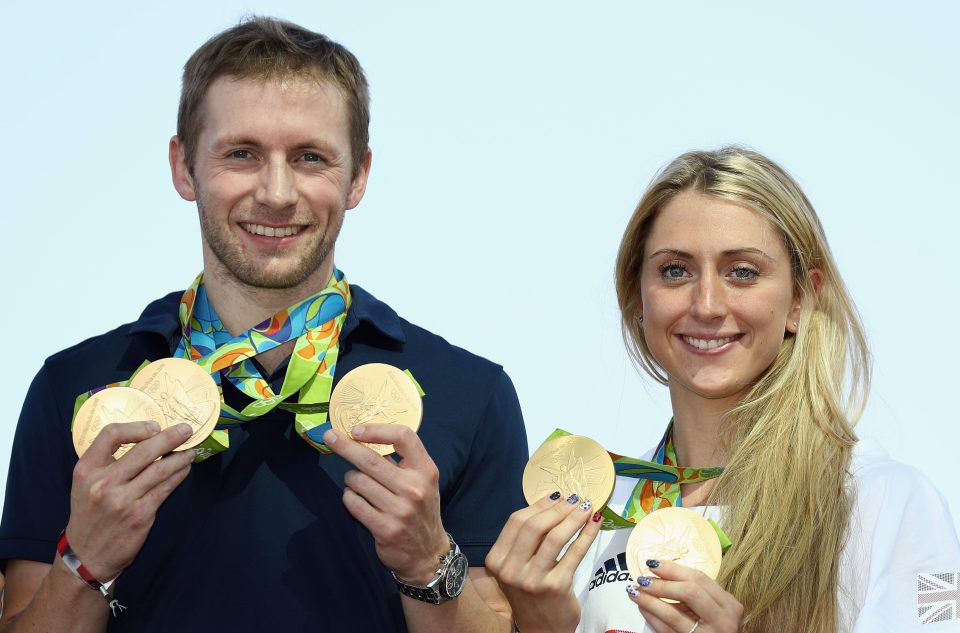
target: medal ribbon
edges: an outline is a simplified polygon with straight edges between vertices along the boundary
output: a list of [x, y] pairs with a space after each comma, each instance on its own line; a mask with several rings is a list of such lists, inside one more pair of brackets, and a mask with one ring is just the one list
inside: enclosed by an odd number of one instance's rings
[[[681, 485], [700, 482], [717, 477], [723, 472], [723, 467], [695, 468], [677, 466], [677, 459], [672, 436], [673, 421], [671, 420], [653, 456], [653, 462], [624, 456], [608, 451], [614, 465], [616, 475], [634, 478], [638, 481], [621, 515], [605, 505], [602, 509], [603, 522], [600, 529], [607, 530], [631, 528], [641, 519], [651, 512], [667, 507], [682, 507]], [[711, 519], [707, 519], [718, 533], [724, 552], [731, 545], [730, 541], [719, 526]], [[571, 433], [558, 429], [548, 437], [546, 441]]]
[[[236, 337], [231, 336], [208, 300], [201, 272], [184, 294], [179, 309], [182, 336], [174, 356], [193, 361], [211, 373], [218, 385], [225, 379], [253, 400], [239, 411], [223, 402], [217, 428], [198, 448], [198, 459], [204, 459], [229, 447], [227, 431], [231, 426], [258, 418], [278, 407], [295, 413], [295, 430], [306, 442], [323, 453], [330, 453], [320, 438], [329, 427], [327, 412], [339, 350], [339, 337], [351, 300], [349, 286], [342, 272], [334, 268], [333, 276], [324, 290], [280, 312]], [[296, 340], [280, 392], [276, 393], [252, 361], [255, 356], [291, 341]], [[297, 392], [298, 402], [285, 402]]]

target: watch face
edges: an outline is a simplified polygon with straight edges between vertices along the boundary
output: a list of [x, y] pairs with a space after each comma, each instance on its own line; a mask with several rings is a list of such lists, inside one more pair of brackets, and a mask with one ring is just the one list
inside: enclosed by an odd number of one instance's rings
[[444, 584], [444, 591], [447, 596], [452, 598], [458, 596], [462, 591], [465, 585], [468, 569], [466, 557], [459, 553], [450, 563], [445, 575]]

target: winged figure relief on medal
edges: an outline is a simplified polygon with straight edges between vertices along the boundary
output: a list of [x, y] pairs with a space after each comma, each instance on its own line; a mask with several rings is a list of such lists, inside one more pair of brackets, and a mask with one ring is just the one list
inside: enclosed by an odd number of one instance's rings
[[603, 455], [597, 455], [586, 460], [582, 455], [578, 455], [575, 447], [562, 447], [547, 454], [538, 466], [539, 470], [548, 474], [550, 479], [539, 481], [538, 494], [558, 490], [566, 495], [575, 494], [584, 499], [589, 496], [587, 490], [602, 486], [607, 478], [607, 474], [604, 467], [606, 463]]
[[199, 385], [191, 389], [178, 379], [165, 374], [163, 376], [164, 388], [157, 393], [150, 394], [158, 403], [170, 425], [180, 422], [186, 422], [195, 428], [203, 426], [207, 419], [214, 403], [202, 396], [205, 390], [203, 385]]
[[343, 425], [345, 432], [349, 433], [357, 425], [373, 422], [390, 424], [398, 422], [399, 416], [407, 412], [407, 407], [403, 406], [404, 396], [385, 379], [379, 389], [369, 383], [350, 384], [342, 386], [343, 394], [342, 406], [338, 410], [338, 421]]

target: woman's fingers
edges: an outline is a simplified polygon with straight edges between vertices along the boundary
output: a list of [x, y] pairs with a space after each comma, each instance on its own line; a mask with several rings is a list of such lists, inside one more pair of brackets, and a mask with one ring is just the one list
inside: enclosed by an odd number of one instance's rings
[[[726, 591], [714, 580], [697, 570], [668, 561], [659, 561], [647, 564], [660, 577], [638, 579], [638, 585], [628, 590], [630, 597], [638, 606], [644, 615], [667, 627], [668, 631], [688, 631], [698, 619], [711, 630], [721, 633], [738, 631], [743, 615], [743, 608], [733, 595]], [[661, 598], [675, 600], [678, 604], [665, 603]], [[660, 633], [660, 628], [651, 624]]]
[[542, 498], [532, 505], [518, 510], [511, 514], [485, 560], [485, 566], [495, 574], [499, 572], [512, 555], [517, 538], [525, 529], [529, 520], [548, 509], [560, 501], [561, 496], [559, 491]]
[[591, 507], [584, 511], [589, 518], [585, 518], [585, 525], [582, 520], [578, 524], [580, 531], [576, 538], [567, 548], [556, 567], [558, 571], [571, 577], [595, 540], [601, 528], [602, 522], [602, 517], [600, 509], [595, 509]]

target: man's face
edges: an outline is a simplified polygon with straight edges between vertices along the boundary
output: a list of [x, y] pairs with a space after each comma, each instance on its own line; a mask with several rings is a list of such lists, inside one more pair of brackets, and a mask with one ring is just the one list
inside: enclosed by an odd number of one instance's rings
[[203, 102], [203, 124], [197, 143], [193, 174], [188, 171], [178, 138], [171, 140], [170, 157], [175, 186], [183, 198], [197, 201], [204, 247], [205, 275], [257, 288], [282, 289], [305, 285], [322, 287], [332, 274], [334, 245], [346, 210], [355, 207], [363, 196], [370, 163], [370, 152], [354, 177], [349, 136], [349, 114], [336, 86], [311, 80], [239, 79], [228, 76], [213, 81]]

